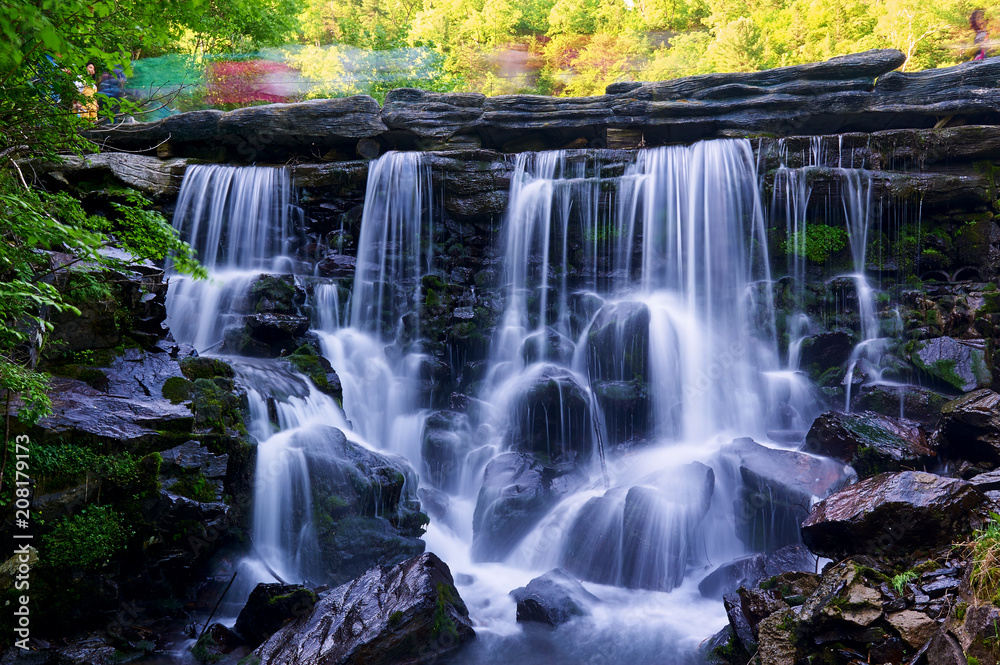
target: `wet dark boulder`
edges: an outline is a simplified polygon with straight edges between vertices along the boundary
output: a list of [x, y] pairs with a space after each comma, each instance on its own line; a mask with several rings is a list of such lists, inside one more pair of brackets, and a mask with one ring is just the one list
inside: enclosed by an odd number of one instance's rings
[[565, 495], [577, 489], [585, 479], [575, 469], [544, 466], [527, 454], [508, 452], [495, 457], [486, 467], [477, 500], [473, 521], [474, 536], [472, 549], [473, 557], [481, 561], [499, 561], [504, 559], [547, 512]]
[[216, 501], [199, 501], [162, 489], [155, 500], [145, 507], [144, 517], [161, 537], [163, 542], [147, 549], [147, 567], [176, 587], [191, 583], [211, 557], [226, 541], [227, 533], [232, 522], [227, 504]]
[[511, 442], [512, 449], [537, 455], [554, 462], [572, 462], [589, 458], [593, 449], [591, 401], [589, 391], [580, 384], [576, 376], [568, 370], [554, 366], [544, 366], [541, 370], [528, 378], [513, 403]]
[[374, 567], [358, 578], [333, 590], [308, 613], [281, 629], [254, 652], [261, 665], [397, 665], [403, 663], [417, 665], [433, 662], [475, 637], [466, 607], [457, 590], [448, 567], [434, 554], [425, 554], [390, 567]]
[[840, 367], [846, 364], [853, 349], [853, 344], [849, 335], [843, 332], [828, 332], [805, 338], [802, 342], [800, 349], [800, 367], [816, 377], [821, 375], [831, 368]]
[[470, 446], [471, 438], [471, 428], [469, 418], [465, 414], [452, 411], [436, 411], [429, 415], [425, 423], [421, 444], [421, 452], [428, 480], [437, 488], [448, 490], [457, 489], [461, 469]]
[[848, 487], [828, 497], [816, 505], [802, 527], [802, 540], [814, 553], [836, 559], [860, 553], [888, 557], [905, 557], [917, 550], [946, 546], [966, 534], [974, 517], [973, 511], [983, 503], [984, 497], [968, 482], [922, 472], [905, 471], [878, 475]]
[[541, 576], [533, 579], [527, 585], [509, 592], [517, 604], [517, 622], [539, 622], [555, 626], [568, 621], [575, 617], [589, 615], [588, 606], [601, 601], [587, 590], [577, 580], [562, 569], [554, 569]]
[[774, 552], [757, 554], [739, 558], [721, 565], [705, 577], [698, 585], [701, 595], [711, 598], [719, 598], [742, 587], [750, 589], [757, 587], [762, 581], [787, 572], [814, 572], [816, 564], [816, 557], [804, 547], [799, 545], [789, 545]]
[[450, 496], [446, 493], [437, 489], [422, 487], [417, 490], [417, 495], [421, 503], [421, 510], [427, 514], [431, 520], [442, 520], [447, 517], [450, 506]]
[[594, 320], [587, 337], [590, 375], [600, 380], [629, 382], [651, 376], [648, 361], [650, 310], [644, 303], [625, 301], [603, 305]]
[[592, 498], [580, 508], [567, 532], [562, 564], [569, 572], [587, 581], [637, 588], [670, 591], [685, 578], [691, 553], [698, 548], [702, 521], [711, 504], [715, 486], [715, 474], [711, 468], [701, 463], [691, 463], [652, 474], [636, 486], [611, 488], [602, 496]]
[[773, 551], [785, 546], [799, 543], [799, 527], [808, 514], [808, 508], [815, 497], [825, 497], [854, 478], [853, 470], [839, 462], [798, 452], [763, 446], [748, 438], [740, 438], [721, 451], [722, 458], [737, 467], [741, 483], [735, 506], [737, 533], [743, 542], [757, 551]]
[[297, 314], [299, 307], [305, 303], [306, 295], [304, 290], [296, 284], [293, 275], [283, 275], [261, 274], [256, 278], [247, 291], [246, 295], [250, 311], [257, 313], [282, 314]]
[[277, 583], [261, 583], [254, 588], [239, 615], [234, 626], [235, 631], [241, 635], [252, 648], [259, 646], [286, 624], [311, 612], [319, 599], [315, 592], [301, 585], [288, 585]]
[[317, 271], [320, 276], [332, 278], [353, 278], [356, 266], [356, 258], [350, 255], [338, 253], [330, 251], [326, 253], [324, 257], [319, 260], [316, 265]]
[[310, 321], [308, 317], [295, 314], [257, 313], [244, 316], [241, 325], [230, 328], [225, 332], [223, 352], [259, 358], [276, 357], [289, 354], [306, 342], [304, 335], [309, 331]]
[[852, 411], [868, 411], [892, 417], [903, 417], [932, 427], [937, 421], [944, 406], [951, 399], [931, 389], [915, 386], [892, 386], [870, 385], [861, 387], [852, 398], [851, 407]]
[[312, 515], [297, 514], [290, 517], [296, 524], [311, 517], [318, 541], [322, 582], [340, 584], [361, 574], [373, 565], [392, 565], [424, 552], [424, 543], [419, 539], [427, 520], [413, 494], [416, 487], [416, 475], [406, 460], [400, 457], [373, 451], [351, 441], [338, 429], [322, 424], [296, 431], [292, 444], [301, 448], [308, 464], [309, 484], [312, 495]]
[[190, 409], [184, 405], [174, 404], [159, 396], [147, 398], [142, 392], [135, 390], [132, 395], [112, 396], [79, 380], [55, 377], [49, 383], [49, 394], [52, 400], [52, 414], [38, 421], [35, 427], [39, 438], [58, 436], [80, 442], [92, 441], [108, 443], [115, 447], [128, 446], [154, 446], [164, 437], [160, 432], [191, 431], [193, 420]]
[[885, 472], [926, 467], [934, 461], [936, 453], [930, 445], [926, 430], [917, 422], [885, 416], [869, 412], [847, 414], [836, 412], [827, 412], [816, 418], [807, 435], [803, 450], [835, 458], [849, 464], [857, 471], [859, 478], [866, 478]]
[[714, 490], [715, 476], [713, 469], [699, 463], [693, 463], [649, 479], [651, 486], [633, 486], [626, 494], [622, 515], [622, 557], [621, 582], [625, 587], [668, 591], [679, 585], [685, 577], [689, 554], [696, 541], [697, 530], [709, 507]]
[[649, 385], [640, 379], [629, 381], [593, 381], [592, 386], [595, 397], [604, 412], [609, 444], [644, 438], [649, 435], [653, 424]]
[[934, 435], [943, 457], [954, 460], [962, 460], [974, 463], [982, 463], [992, 468], [1000, 465], [1000, 395], [988, 389], [982, 389], [968, 394], [945, 405], [942, 409], [941, 417]]
[[317, 352], [311, 345], [302, 345], [287, 357], [290, 364], [299, 372], [307, 376], [320, 391], [334, 398], [340, 406], [343, 401], [343, 390], [340, 378], [328, 360]]

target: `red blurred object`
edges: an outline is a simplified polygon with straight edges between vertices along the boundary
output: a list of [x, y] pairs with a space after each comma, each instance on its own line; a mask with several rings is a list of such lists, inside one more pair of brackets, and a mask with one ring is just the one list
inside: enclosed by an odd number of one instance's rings
[[256, 102], [287, 102], [290, 96], [281, 93], [287, 90], [287, 82], [298, 75], [298, 71], [287, 64], [266, 60], [255, 59], [238, 61], [221, 60], [210, 63], [206, 69], [207, 90], [206, 99], [211, 105], [246, 105]]

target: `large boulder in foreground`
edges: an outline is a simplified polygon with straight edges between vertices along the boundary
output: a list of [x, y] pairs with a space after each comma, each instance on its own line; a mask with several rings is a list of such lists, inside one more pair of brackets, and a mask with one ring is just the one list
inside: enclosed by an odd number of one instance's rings
[[803, 542], [816, 554], [839, 560], [849, 555], [863, 553], [878, 556], [907, 556], [914, 551], [949, 545], [969, 529], [974, 511], [985, 499], [969, 482], [922, 472], [905, 471], [878, 475], [846, 488], [819, 502], [802, 526]]
[[836, 458], [849, 464], [856, 470], [860, 478], [866, 478], [883, 472], [925, 467], [932, 462], [936, 454], [928, 443], [927, 433], [919, 423], [899, 418], [894, 418], [869, 412], [848, 414], [835, 412], [828, 412], [817, 417], [807, 435], [804, 450]]
[[262, 665], [417, 665], [434, 661], [473, 638], [475, 634], [465, 605], [459, 595], [448, 567], [435, 554], [427, 553], [392, 567], [375, 567], [357, 579], [333, 590], [307, 614], [284, 627], [253, 653]]
[[564, 623], [577, 616], [584, 616], [590, 614], [587, 606], [600, 601], [597, 597], [586, 590], [577, 580], [562, 569], [554, 569], [541, 576], [533, 579], [527, 585], [509, 592], [517, 604], [516, 618], [518, 622], [534, 621], [548, 624], [553, 626]]
[[947, 404], [943, 407], [935, 437], [939, 444], [942, 456], [949, 459], [966, 461], [994, 466], [1000, 465], [1000, 394], [987, 389], [972, 392]]

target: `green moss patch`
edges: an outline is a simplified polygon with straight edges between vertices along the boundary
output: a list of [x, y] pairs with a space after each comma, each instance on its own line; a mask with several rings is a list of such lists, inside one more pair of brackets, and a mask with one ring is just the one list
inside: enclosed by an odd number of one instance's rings
[[218, 377], [227, 378], [234, 378], [235, 372], [229, 364], [217, 358], [199, 357], [184, 358], [179, 363], [182, 374], [189, 380], [194, 381], [201, 379], [210, 379]]
[[161, 391], [164, 398], [175, 404], [190, 400], [193, 389], [193, 383], [187, 379], [180, 377], [170, 377], [165, 382]]

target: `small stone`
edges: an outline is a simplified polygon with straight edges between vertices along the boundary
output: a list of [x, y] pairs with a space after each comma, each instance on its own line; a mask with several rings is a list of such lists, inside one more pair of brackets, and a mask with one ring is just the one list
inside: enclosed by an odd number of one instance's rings
[[472, 320], [474, 317], [474, 311], [472, 307], [458, 307], [453, 310], [453, 317], [458, 320]]
[[957, 588], [961, 584], [961, 580], [954, 578], [943, 578], [938, 580], [921, 586], [921, 590], [931, 598], [937, 598], [943, 595], [949, 590]]
[[912, 648], [920, 648], [932, 637], [937, 628], [937, 623], [924, 613], [911, 610], [906, 610], [894, 614], [890, 614], [887, 618], [889, 622], [899, 633], [901, 638]]

